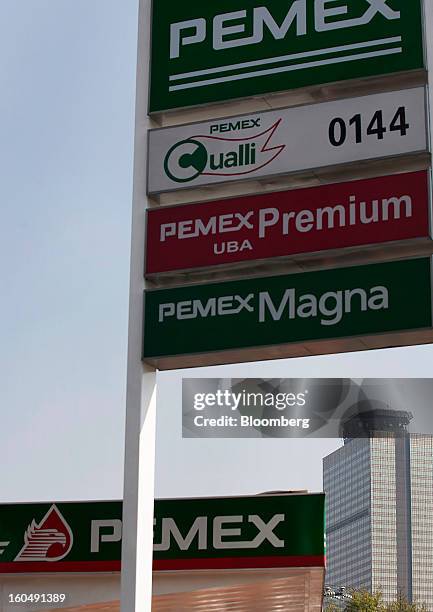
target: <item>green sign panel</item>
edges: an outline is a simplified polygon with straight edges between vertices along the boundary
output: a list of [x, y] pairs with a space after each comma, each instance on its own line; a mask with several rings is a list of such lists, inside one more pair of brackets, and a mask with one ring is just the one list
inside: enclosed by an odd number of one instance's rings
[[107, 571], [120, 571], [121, 536], [122, 530], [122, 501], [111, 502], [23, 504], [8, 504], [0, 505], [0, 573]]
[[154, 533], [154, 558], [157, 566], [161, 569], [183, 568], [200, 569], [313, 566], [320, 567], [324, 565], [324, 494], [310, 495], [284, 495], [162, 501], [158, 502]]
[[[282, 495], [211, 499], [156, 500], [154, 524], [154, 570], [251, 568], [324, 566], [324, 494], [308, 495]], [[121, 566], [122, 502], [90, 502], [85, 503], [7, 504], [0, 506], [0, 573], [119, 571]]]
[[421, 0], [279, 0], [222, 0], [201, 3], [194, 0], [153, 0], [150, 112], [154, 112], [340, 81], [388, 74], [422, 68], [424, 64]]
[[428, 328], [432, 326], [430, 258], [419, 259], [271, 277], [151, 291], [145, 293], [144, 358], [200, 353], [285, 344], [290, 343]]

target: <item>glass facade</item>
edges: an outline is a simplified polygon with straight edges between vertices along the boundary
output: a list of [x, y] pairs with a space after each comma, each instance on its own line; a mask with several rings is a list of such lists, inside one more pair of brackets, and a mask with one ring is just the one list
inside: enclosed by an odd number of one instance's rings
[[433, 610], [433, 437], [429, 435], [413, 434], [410, 437], [411, 458], [410, 469], [412, 495], [411, 500], [412, 546], [412, 571], [413, 597], [415, 601], [424, 602]]
[[400, 591], [406, 594], [410, 600], [424, 603], [433, 611], [433, 436], [414, 434], [397, 435], [384, 433], [371, 438], [347, 440], [344, 446], [325, 458], [323, 463], [324, 487], [326, 495], [327, 529], [327, 572], [326, 583], [331, 585], [382, 591], [386, 601], [395, 598]]
[[327, 537], [327, 584], [371, 588], [371, 552], [370, 461], [371, 463], [369, 440], [357, 439], [333, 453], [324, 459], [324, 488], [326, 495]]
[[391, 438], [374, 438], [369, 440], [371, 457], [371, 487], [370, 494], [371, 516], [372, 553], [370, 574], [371, 573], [372, 590], [381, 590], [385, 599], [390, 599], [396, 596], [398, 592], [397, 577], [397, 541], [396, 518], [396, 495], [395, 440]]

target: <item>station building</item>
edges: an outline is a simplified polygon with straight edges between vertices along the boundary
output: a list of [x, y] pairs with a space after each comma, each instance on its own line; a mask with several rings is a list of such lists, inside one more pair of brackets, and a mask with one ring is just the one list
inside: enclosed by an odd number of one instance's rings
[[[324, 494], [279, 493], [244, 497], [159, 500], [155, 501], [153, 580], [153, 610], [160, 612], [171, 611], [264, 612], [276, 610], [318, 612], [322, 609], [325, 567], [324, 530]], [[122, 502], [61, 502], [40, 504], [5, 504], [0, 507], [0, 612], [56, 610], [67, 612], [118, 612], [120, 608]], [[39, 595], [38, 601], [28, 599], [31, 594]]]

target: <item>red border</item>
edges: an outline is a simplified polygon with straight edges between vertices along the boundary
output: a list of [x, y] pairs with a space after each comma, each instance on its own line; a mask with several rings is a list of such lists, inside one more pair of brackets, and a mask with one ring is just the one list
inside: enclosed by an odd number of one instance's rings
[[[248, 569], [296, 567], [325, 567], [325, 556], [319, 555], [317, 556], [244, 557], [176, 559], [165, 559], [153, 560], [153, 571], [161, 571], [219, 569]], [[122, 562], [118, 561], [96, 561], [32, 562], [12, 562], [0, 563], [0, 574], [5, 573], [13, 574], [24, 573], [60, 573], [73, 572], [80, 573], [103, 572], [120, 572]]]
[[22, 573], [45, 573], [84, 572], [119, 572], [121, 568], [121, 563], [119, 559], [115, 561], [75, 561], [45, 562], [10, 562], [0, 563], [0, 573], [9, 573], [13, 574]]
[[240, 557], [218, 558], [204, 558], [165, 560], [155, 560], [153, 564], [153, 570], [158, 571], [200, 569], [251, 569], [268, 568], [291, 567], [325, 567], [325, 556], [283, 556], [277, 557], [273, 557]]

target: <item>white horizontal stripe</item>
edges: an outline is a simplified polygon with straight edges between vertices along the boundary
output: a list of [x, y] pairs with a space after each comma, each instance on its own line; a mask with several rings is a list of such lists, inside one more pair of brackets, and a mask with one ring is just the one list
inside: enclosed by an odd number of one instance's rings
[[325, 60], [321, 60], [265, 70], [261, 70], [242, 74], [234, 75], [227, 77], [222, 77], [178, 85], [170, 86], [168, 91], [175, 91], [196, 88], [214, 84], [246, 79], [253, 78], [259, 76], [274, 74], [321, 66], [353, 61], [394, 54], [403, 52], [400, 46], [399, 48], [388, 49], [380, 51], [350, 55], [337, 58], [332, 58]]
[[47, 535], [41, 536], [33, 536], [31, 541], [28, 543], [32, 543], [34, 541], [38, 541], [36, 542], [43, 541], [54, 541], [60, 538], [65, 537], [61, 534], [57, 535], [59, 536], [51, 536]]
[[29, 542], [28, 546], [33, 546], [36, 544], [40, 544], [44, 542], [56, 542], [60, 539], [61, 540], [64, 538], [36, 538], [30, 542]]
[[228, 71], [280, 62], [306, 58], [321, 55], [364, 48], [373, 46], [398, 43], [402, 42], [402, 36], [374, 40], [328, 48], [280, 56], [230, 65], [178, 74], [172, 75], [169, 78], [170, 81], [181, 80], [188, 78]]
[[26, 551], [22, 553], [23, 555], [27, 555], [36, 551], [44, 551], [48, 549], [49, 548], [48, 544], [47, 546], [39, 547], [29, 547]]

